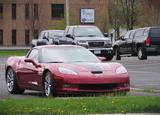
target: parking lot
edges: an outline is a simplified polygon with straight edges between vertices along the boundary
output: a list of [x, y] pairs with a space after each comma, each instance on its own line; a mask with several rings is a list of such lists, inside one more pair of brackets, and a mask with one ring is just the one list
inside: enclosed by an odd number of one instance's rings
[[[155, 95], [160, 96], [160, 56], [150, 56], [149, 55], [148, 60], [138, 60], [138, 58], [136, 57], [121, 57], [123, 58], [119, 61], [115, 61], [117, 60], [113, 59], [112, 62], [118, 62], [123, 64], [127, 69], [129, 73], [130, 77], [131, 89], [132, 89], [130, 95]], [[0, 94], [0, 98], [8, 97], [15, 98], [19, 98], [32, 97], [36, 95], [36, 97], [38, 97], [37, 94], [39, 95], [40, 93], [28, 91], [23, 95], [10, 95], [7, 91], [5, 83], [4, 74], [5, 66], [5, 62], [7, 58], [0, 58]], [[137, 91], [134, 91], [135, 90]]]

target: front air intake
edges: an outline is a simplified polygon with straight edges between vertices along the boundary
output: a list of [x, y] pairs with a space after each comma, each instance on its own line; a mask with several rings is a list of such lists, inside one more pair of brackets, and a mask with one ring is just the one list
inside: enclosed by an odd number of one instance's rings
[[95, 74], [102, 74], [104, 72], [100, 71], [93, 71], [90, 73]]

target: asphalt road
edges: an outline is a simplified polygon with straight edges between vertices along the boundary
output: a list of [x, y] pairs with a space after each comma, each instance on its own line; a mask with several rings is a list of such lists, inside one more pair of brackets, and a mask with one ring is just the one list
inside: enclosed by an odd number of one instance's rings
[[[118, 62], [124, 65], [127, 69], [129, 73], [130, 77], [131, 88], [134, 89], [128, 94], [131, 95], [153, 95], [160, 96], [160, 56], [149, 56], [147, 60], [138, 60], [138, 58], [136, 57], [121, 57], [123, 58], [119, 61], [117, 61], [113, 59], [112, 62]], [[7, 58], [0, 58], [0, 98], [5, 98], [7, 97], [12, 98], [16, 98], [35, 97], [41, 97], [41, 93], [37, 92], [29, 91], [24, 91], [26, 92], [22, 95], [12, 95], [7, 92], [4, 76], [5, 65], [4, 65]]]

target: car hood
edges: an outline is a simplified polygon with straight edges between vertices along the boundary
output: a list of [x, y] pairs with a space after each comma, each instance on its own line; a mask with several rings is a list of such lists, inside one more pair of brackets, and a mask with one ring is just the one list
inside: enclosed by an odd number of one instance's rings
[[116, 64], [110, 63], [87, 63], [80, 62], [78, 63], [58, 63], [49, 65], [52, 67], [50, 68], [55, 68], [55, 65], [57, 69], [60, 67], [69, 69], [73, 70], [77, 72], [98, 72], [107, 71], [111, 71], [113, 70], [118, 66], [120, 65], [117, 63]]
[[105, 37], [75, 37], [75, 40], [82, 41], [102, 41], [100, 40], [105, 41], [110, 39], [106, 37]]

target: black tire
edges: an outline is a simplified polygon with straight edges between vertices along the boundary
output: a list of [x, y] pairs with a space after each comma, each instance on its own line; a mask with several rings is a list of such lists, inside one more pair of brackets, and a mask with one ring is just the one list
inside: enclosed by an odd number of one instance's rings
[[138, 59], [141, 60], [146, 60], [147, 58], [147, 53], [145, 48], [143, 47], [139, 47], [138, 49], [137, 56], [138, 54]]
[[31, 48], [34, 48], [35, 46], [36, 45], [32, 45]]
[[107, 61], [111, 61], [113, 57], [112, 53], [111, 55], [105, 56], [106, 60]]
[[20, 94], [24, 93], [24, 89], [21, 89], [18, 85], [16, 78], [16, 76], [14, 70], [12, 68], [8, 68], [8, 69], [6, 73], [6, 83], [8, 92], [12, 94]]
[[119, 53], [119, 48], [115, 48], [114, 52], [115, 50], [115, 59], [117, 60], [121, 60], [120, 51]]
[[55, 96], [56, 92], [55, 94], [54, 85], [54, 81], [52, 77], [52, 74], [48, 71], [47, 71], [44, 76], [43, 83], [44, 87], [43, 85], [44, 89], [44, 94], [46, 97]]

